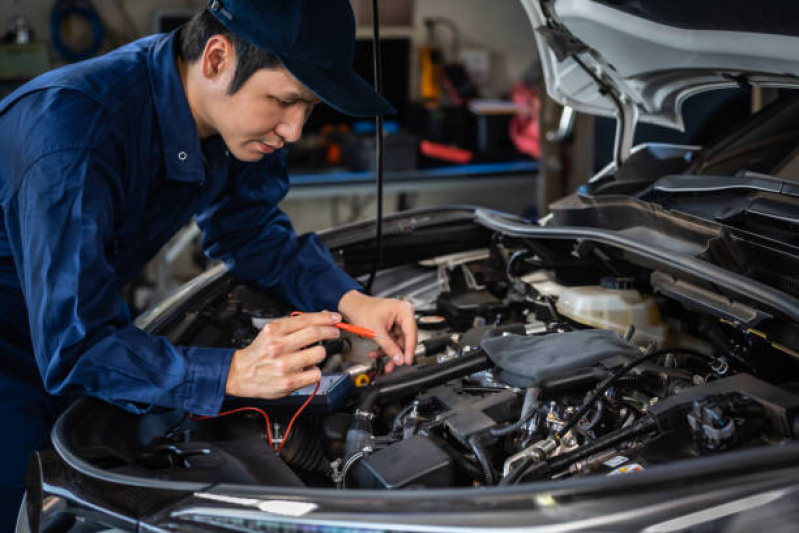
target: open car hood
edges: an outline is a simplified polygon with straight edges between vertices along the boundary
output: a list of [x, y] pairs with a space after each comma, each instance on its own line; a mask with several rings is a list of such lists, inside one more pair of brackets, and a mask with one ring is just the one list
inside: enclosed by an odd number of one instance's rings
[[585, 113], [618, 117], [633, 126], [638, 120], [682, 130], [681, 106], [685, 99], [700, 92], [746, 84], [770, 87], [799, 87], [799, 22], [791, 13], [795, 3], [788, 0], [772, 0], [765, 2], [748, 2], [744, 0], [714, 0], [699, 3], [681, 0], [669, 2], [657, 0], [522, 0], [533, 26], [549, 94], [558, 102]]

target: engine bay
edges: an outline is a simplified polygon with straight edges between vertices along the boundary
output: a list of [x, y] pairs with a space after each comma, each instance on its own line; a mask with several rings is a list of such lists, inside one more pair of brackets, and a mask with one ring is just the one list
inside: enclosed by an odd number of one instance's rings
[[[138, 417], [121, 411], [89, 418], [108, 427], [102, 434], [72, 428], [86, 460], [111, 472], [169, 480], [191, 480], [283, 486], [397, 490], [419, 488], [482, 487], [578, 477], [626, 475], [670, 462], [760, 446], [777, 446], [799, 436], [799, 377], [796, 353], [774, 340], [773, 334], [735, 321], [732, 314], [697, 304], [698, 288], [676, 281], [670, 274], [595, 253], [589, 259], [511, 239], [493, 238], [488, 246], [397, 265], [379, 272], [374, 294], [408, 300], [415, 305], [419, 335], [415, 364], [384, 374], [384, 361], [368, 359], [373, 342], [348, 334], [324, 344], [328, 354], [319, 390], [304, 389], [276, 402], [229, 397], [219, 417], [200, 417], [172, 410]], [[166, 336], [177, 345], [245, 348], [264, 325], [295, 310], [272, 294], [231, 278], [200, 299], [166, 330]]]

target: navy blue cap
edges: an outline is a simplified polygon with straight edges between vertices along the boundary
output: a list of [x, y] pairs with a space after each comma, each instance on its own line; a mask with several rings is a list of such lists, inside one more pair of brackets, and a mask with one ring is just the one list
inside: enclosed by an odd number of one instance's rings
[[319, 98], [335, 109], [348, 115], [365, 116], [396, 114], [395, 110], [387, 100], [353, 70], [355, 47], [355, 22], [349, 0], [209, 0], [208, 9], [226, 28], [238, 37], [278, 57], [285, 68]]

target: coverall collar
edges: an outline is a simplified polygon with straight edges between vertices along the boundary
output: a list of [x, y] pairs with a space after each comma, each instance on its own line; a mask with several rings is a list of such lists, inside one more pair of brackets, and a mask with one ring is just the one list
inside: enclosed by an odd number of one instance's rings
[[148, 69], [161, 136], [166, 176], [169, 179], [185, 182], [203, 182], [206, 177], [204, 158], [196, 126], [181, 81], [176, 63], [176, 32], [173, 31], [155, 42], [148, 54]]

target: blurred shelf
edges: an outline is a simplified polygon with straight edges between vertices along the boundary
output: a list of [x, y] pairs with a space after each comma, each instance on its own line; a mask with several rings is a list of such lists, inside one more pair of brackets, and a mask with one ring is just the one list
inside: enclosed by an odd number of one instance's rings
[[[537, 160], [458, 165], [403, 171], [387, 171], [384, 176], [385, 192], [417, 192], [423, 190], [461, 187], [467, 183], [470, 187], [481, 186], [498, 186], [502, 183], [533, 179], [537, 176], [539, 166]], [[372, 192], [375, 186], [375, 173], [370, 171], [299, 173], [290, 175], [290, 199], [331, 196]]]

